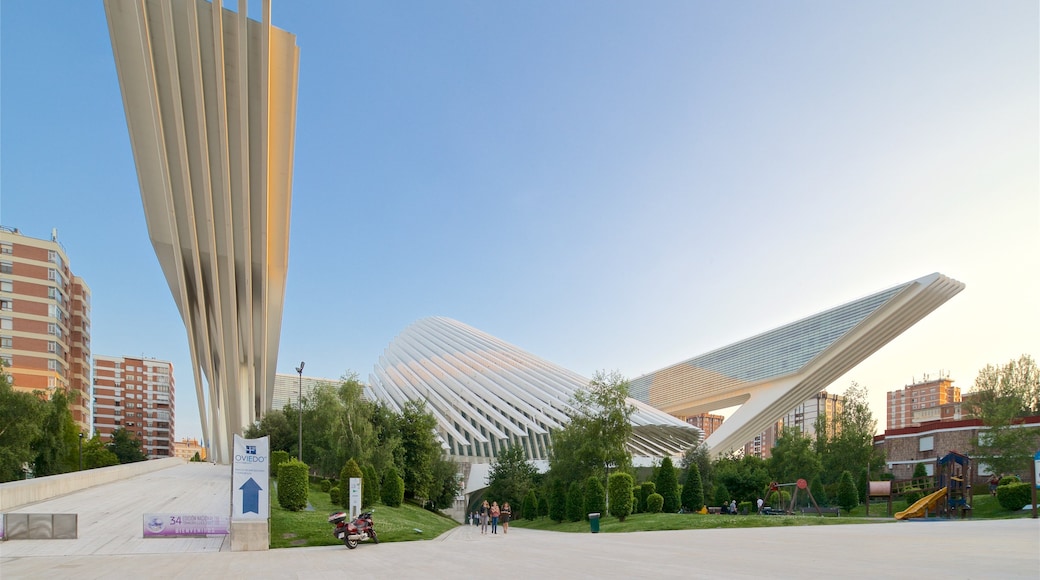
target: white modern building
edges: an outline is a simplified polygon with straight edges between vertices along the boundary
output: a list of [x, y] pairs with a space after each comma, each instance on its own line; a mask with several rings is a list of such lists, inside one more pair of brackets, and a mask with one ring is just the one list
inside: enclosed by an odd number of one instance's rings
[[271, 0], [262, 0], [262, 22], [248, 19], [245, 0], [238, 3], [238, 12], [223, 8], [220, 0], [104, 0], [105, 8], [150, 240], [186, 328], [204, 438], [213, 461], [229, 463], [232, 437], [272, 406], [287, 266], [299, 51], [294, 35], [271, 26]]

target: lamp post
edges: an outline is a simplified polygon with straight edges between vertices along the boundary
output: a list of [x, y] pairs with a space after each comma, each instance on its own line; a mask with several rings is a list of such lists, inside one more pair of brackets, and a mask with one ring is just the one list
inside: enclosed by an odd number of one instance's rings
[[84, 435], [81, 431], [78, 435], [79, 437], [79, 470], [82, 472], [83, 468], [82, 447]]
[[300, 366], [295, 369], [299, 376], [298, 410], [299, 422], [298, 458], [301, 463], [302, 461], [302, 374], [305, 363], [301, 360]]

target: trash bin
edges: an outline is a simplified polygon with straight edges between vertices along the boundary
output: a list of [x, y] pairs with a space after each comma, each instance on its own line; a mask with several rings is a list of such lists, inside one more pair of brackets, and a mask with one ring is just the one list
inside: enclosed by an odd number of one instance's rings
[[589, 513], [588, 516], [590, 524], [591, 533], [598, 533], [600, 529], [600, 513]]

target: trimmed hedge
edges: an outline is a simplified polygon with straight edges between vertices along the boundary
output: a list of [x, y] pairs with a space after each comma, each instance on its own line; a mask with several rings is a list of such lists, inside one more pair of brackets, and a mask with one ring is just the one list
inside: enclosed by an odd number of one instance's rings
[[291, 511], [299, 511], [304, 509], [308, 503], [309, 486], [308, 475], [308, 465], [291, 458], [290, 460], [279, 465], [278, 474], [277, 498], [280, 506], [284, 509]]
[[601, 481], [595, 476], [590, 476], [586, 481], [584, 492], [584, 514], [587, 519], [589, 513], [598, 513], [605, 516], [605, 490]]
[[610, 515], [617, 517], [623, 522], [627, 516], [632, 513], [633, 495], [633, 477], [627, 473], [621, 472], [610, 474], [608, 481], [609, 497], [610, 499], [609, 510]]
[[653, 493], [647, 497], [646, 504], [647, 502], [647, 511], [650, 513], [661, 513], [664, 505], [664, 498], [661, 494]]
[[335, 486], [330, 488], [329, 493], [330, 497], [330, 501], [333, 506], [336, 506], [340, 505], [341, 497], [341, 492], [339, 487]]
[[391, 468], [386, 474], [381, 490], [381, 498], [383, 503], [390, 507], [398, 507], [402, 504], [404, 497], [404, 482], [400, 475], [395, 470]]
[[581, 486], [578, 482], [571, 482], [566, 497], [566, 514], [568, 520], [574, 522], [581, 521], [584, 517], [584, 495]]
[[903, 496], [908, 506], [914, 503], [919, 500], [923, 497], [923, 490], [917, 488], [911, 487], [904, 490]]
[[356, 478], [362, 479], [362, 496], [359, 500], [363, 499], [363, 495], [364, 475], [357, 462], [351, 457], [346, 463], [340, 472], [341, 502], [344, 508], [349, 508], [350, 496], [350, 478]]
[[332, 485], [331, 481], [327, 479], [323, 479], [320, 483], [320, 491], [327, 493], [331, 490]]
[[1000, 505], [1005, 509], [1012, 511], [1016, 511], [1021, 510], [1024, 506], [1031, 505], [1031, 492], [1029, 483], [1010, 483], [1006, 485], [1002, 483], [997, 490], [997, 498]]
[[277, 478], [278, 470], [280, 465], [289, 461], [290, 457], [287, 451], [279, 450], [271, 452], [271, 462], [270, 473]]

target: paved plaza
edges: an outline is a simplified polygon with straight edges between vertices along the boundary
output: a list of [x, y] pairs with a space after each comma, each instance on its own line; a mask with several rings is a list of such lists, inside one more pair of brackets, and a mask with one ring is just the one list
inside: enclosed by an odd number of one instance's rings
[[143, 512], [206, 513], [229, 509], [230, 467], [205, 464], [189, 464], [86, 490], [11, 511], [30, 513], [79, 513], [79, 538], [75, 540], [16, 540], [0, 543], [0, 579], [29, 578], [225, 578], [438, 578], [461, 577], [522, 578], [799, 578], [823, 576], [853, 578], [1040, 578], [1040, 519], [920, 522], [916, 521], [854, 525], [673, 531], [620, 534], [568, 534], [512, 528], [509, 534], [481, 535], [474, 526], [460, 526], [434, 540], [361, 545], [354, 551], [341, 546], [283, 549], [258, 552], [229, 552], [223, 537], [192, 539], [141, 538]]

